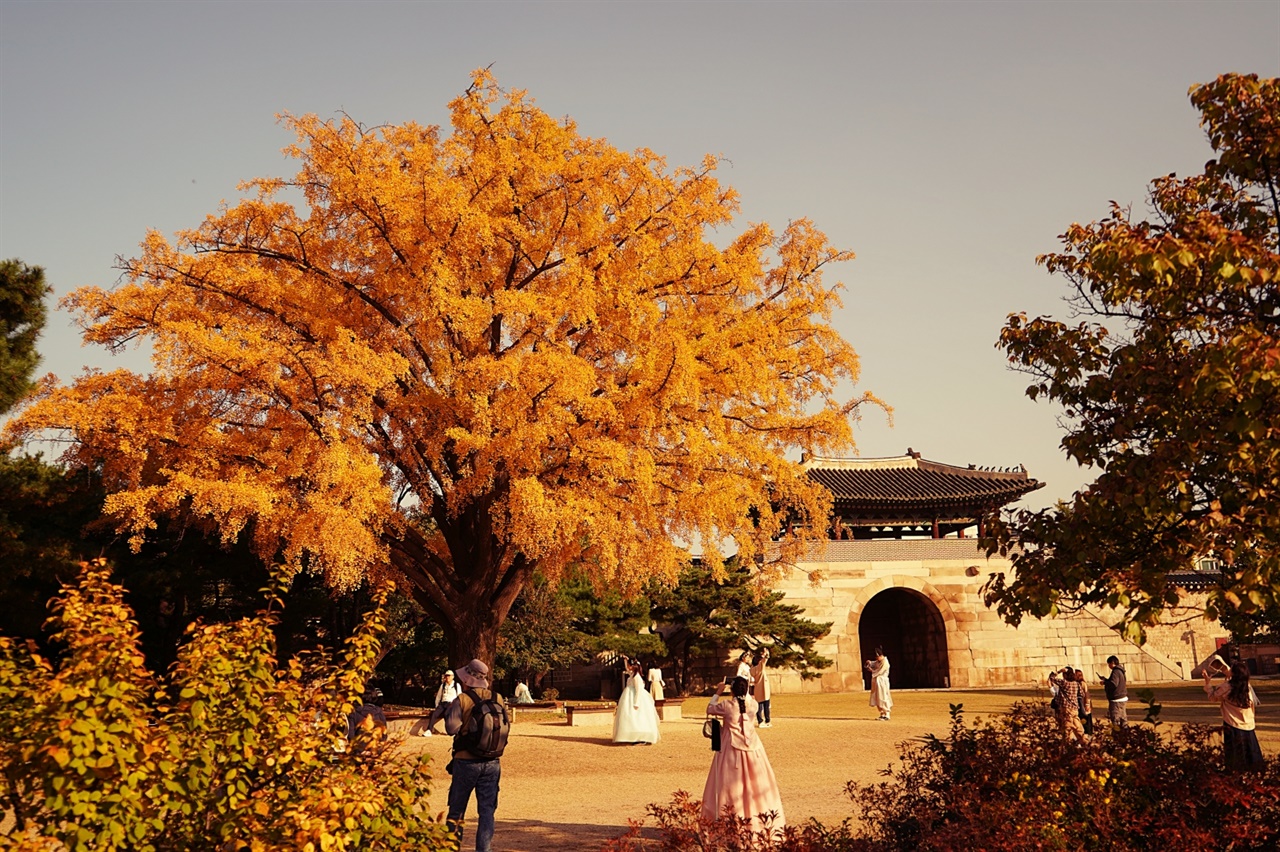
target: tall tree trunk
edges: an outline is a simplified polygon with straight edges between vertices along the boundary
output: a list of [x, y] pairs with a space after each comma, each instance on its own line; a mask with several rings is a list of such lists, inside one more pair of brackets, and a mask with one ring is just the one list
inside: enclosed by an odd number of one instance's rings
[[400, 535], [390, 540], [391, 562], [408, 583], [407, 590], [444, 632], [451, 666], [458, 668], [477, 658], [492, 669], [500, 629], [511, 607], [536, 567], [521, 554], [501, 560], [492, 548], [478, 548], [479, 553], [465, 549], [448, 563], [429, 547], [424, 534], [412, 527], [405, 527]]
[[479, 659], [492, 669], [496, 653], [496, 646], [501, 623], [492, 609], [481, 605], [454, 613], [452, 623], [442, 623], [448, 646], [450, 663], [454, 669], [464, 666], [474, 659]]

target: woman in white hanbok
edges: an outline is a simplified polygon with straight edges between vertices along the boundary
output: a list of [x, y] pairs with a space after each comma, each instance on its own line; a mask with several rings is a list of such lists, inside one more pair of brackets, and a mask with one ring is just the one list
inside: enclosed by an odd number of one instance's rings
[[635, 743], [653, 744], [658, 742], [660, 737], [658, 716], [653, 698], [646, 689], [641, 674], [642, 670], [638, 664], [629, 664], [627, 668], [628, 677], [615, 711], [612, 742], [617, 743]]
[[890, 664], [882, 649], [877, 646], [876, 651], [876, 659], [867, 661], [865, 665], [871, 676], [870, 706], [879, 710], [878, 720], [885, 721], [890, 721], [890, 713], [893, 703], [891, 695], [889, 678]]

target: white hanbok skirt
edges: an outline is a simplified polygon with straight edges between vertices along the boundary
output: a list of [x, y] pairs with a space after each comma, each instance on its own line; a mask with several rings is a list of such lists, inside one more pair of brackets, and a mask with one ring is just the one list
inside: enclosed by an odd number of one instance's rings
[[886, 713], [892, 708], [893, 704], [890, 688], [889, 676], [886, 674], [873, 678], [872, 683], [869, 703], [871, 707], [880, 709], [882, 713]]
[[633, 675], [629, 680], [620, 697], [615, 712], [613, 735], [613, 743], [656, 743], [660, 740], [659, 721], [653, 698], [644, 687], [644, 683], [638, 675]]

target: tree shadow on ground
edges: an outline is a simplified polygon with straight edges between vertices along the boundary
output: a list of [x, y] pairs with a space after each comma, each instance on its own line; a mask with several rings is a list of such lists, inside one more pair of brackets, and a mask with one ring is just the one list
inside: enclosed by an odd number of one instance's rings
[[[579, 850], [598, 850], [608, 841], [620, 836], [628, 831], [629, 825], [556, 824], [533, 820], [515, 820], [507, 821], [498, 819], [493, 845], [504, 852], [575, 852]], [[648, 838], [658, 838], [657, 828], [644, 828], [641, 836]], [[469, 848], [464, 837], [463, 849]]]

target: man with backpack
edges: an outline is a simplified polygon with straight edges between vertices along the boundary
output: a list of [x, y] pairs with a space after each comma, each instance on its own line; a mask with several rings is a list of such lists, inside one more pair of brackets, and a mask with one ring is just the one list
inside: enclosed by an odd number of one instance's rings
[[454, 736], [452, 759], [446, 768], [452, 776], [448, 799], [447, 819], [461, 843], [463, 820], [472, 792], [476, 795], [478, 818], [475, 849], [479, 852], [491, 852], [501, 772], [500, 760], [510, 732], [510, 714], [502, 697], [489, 689], [488, 665], [474, 658], [469, 664], [457, 670], [457, 677], [463, 688], [458, 698], [449, 704], [444, 716], [445, 731]]

